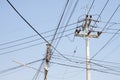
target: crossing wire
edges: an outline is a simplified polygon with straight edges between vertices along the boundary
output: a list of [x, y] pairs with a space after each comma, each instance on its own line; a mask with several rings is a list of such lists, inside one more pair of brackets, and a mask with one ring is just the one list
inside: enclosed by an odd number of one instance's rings
[[[32, 40], [21, 43], [10, 46], [5, 47], [1, 48], [0, 49], [1, 50], [3, 50], [11, 48], [18, 46], [23, 45], [37, 41], [41, 39], [42, 38], [38, 38], [33, 40]], [[76, 28], [72, 28], [68, 30], [65, 31], [68, 32], [74, 30]], [[47, 35], [49, 36], [44, 36], [44, 38], [47, 38], [52, 36], [54, 35]], [[63, 32], [58, 32], [60, 33], [56, 33], [59, 34]], [[60, 38], [58, 37], [59, 38], [55, 38], [55, 40]], [[68, 35], [67, 33], [66, 36]], [[62, 36], [63, 37], [66, 35]]]
[[26, 22], [28, 26], [35, 32], [46, 42], [49, 44], [49, 43], [37, 30], [24, 18], [17, 10], [11, 3], [9, 0], [6, 1], [9, 3], [9, 4], [14, 10], [25, 22], [25, 24]]
[[60, 36], [60, 38], [57, 42], [55, 48], [57, 47], [65, 31], [67, 26], [66, 25], [68, 25], [69, 22], [75, 10], [75, 8], [76, 8], [79, 1], [80, 0], [76, 0], [76, 1], [73, 8], [71, 13], [68, 19], [64, 28]]
[[[0, 48], [0, 50], [2, 50], [14, 47], [27, 44], [33, 42], [40, 40], [42, 38], [38, 38], [30, 41], [28, 41], [21, 43], [10, 46], [2, 48]], [[31, 36], [30, 36], [23, 38], [12, 41], [0, 44], [0, 46], [6, 45], [14, 43], [27, 39], [37, 36], [39, 35], [33, 35]], [[116, 34], [113, 32], [101, 32], [103, 33], [112, 34]], [[46, 34], [48, 32], [54, 31], [54, 29], [52, 30], [41, 33], [42, 34]], [[67, 32], [75, 29], [76, 28], [72, 28], [65, 31], [66, 32]], [[117, 30], [119, 29], [106, 28], [109, 30]], [[45, 38], [53, 36], [54, 35], [47, 35], [49, 36], [44, 36]], [[58, 32], [60, 33], [56, 33], [59, 34], [63, 32]], [[56, 38], [55, 40], [59, 38], [61, 37]], [[66, 37], [68, 35], [67, 33]], [[116, 33], [119, 34], [120, 34], [120, 33]], [[61, 36], [64, 37], [66, 36]], [[63, 28], [63, 27], [62, 26], [62, 28]], [[97, 28], [98, 28], [98, 27], [97, 26]], [[96, 30], [96, 32], [97, 32], [97, 31]], [[49, 39], [49, 41], [50, 41], [50, 40]], [[42, 43], [41, 42], [41, 44], [42, 44]]]
[[95, 57], [107, 46], [117, 34], [120, 30], [119, 30], [106, 42], [94, 55], [90, 58], [93, 59]]
[[111, 17], [110, 17], [108, 21], [102, 30], [103, 32], [111, 20], [112, 18], [115, 14], [119, 8], [120, 6], [120, 4], [119, 4], [114, 12]]
[[[66, 64], [55, 62], [51, 62], [51, 63], [60, 65], [70, 67], [75, 68], [86, 69], [85, 67], [78, 66]], [[116, 73], [105, 71], [98, 69], [91, 68], [90, 70], [91, 70], [104, 73], [110, 74], [118, 76], [120, 75], [120, 73]]]
[[[40, 42], [42, 43], [38, 43], [24, 47], [17, 49], [5, 52], [1, 53], [0, 54], [1, 55], [9, 54], [10, 53], [22, 50], [36, 46], [47, 42]], [[70, 36], [68, 35], [73, 35], [73, 33], [69, 33], [69, 34], [62, 36], [63, 37]], [[54, 40], [56, 40], [62, 37], [59, 37]], [[51, 41], [50, 39], [49, 41]]]
[[[104, 10], [109, 2], [109, 0], [107, 0], [103, 8], [98, 16], [97, 20], [96, 21], [99, 21], [98, 20], [102, 14]], [[95, 27], [96, 23], [96, 22], [94, 24]]]
[[120, 73], [120, 71], [118, 70], [112, 69], [110, 66], [108, 67], [105, 66], [94, 62], [91, 62], [91, 63], [96, 65], [100, 67], [102, 67], [111, 71], [118, 72]]
[[51, 41], [51, 45], [52, 44], [54, 40], [56, 35], [61, 23], [64, 16], [66, 10], [69, 3], [69, 0], [67, 0], [64, 10], [61, 17], [57, 27], [53, 37]]
[[93, 1], [87, 13], [87, 15], [88, 15], [91, 9], [92, 8], [95, 1], [96, 0], [93, 0]]
[[[0, 74], [2, 74], [10, 71], [15, 70], [24, 66], [22, 65], [14, 67], [4, 70], [0, 71]], [[37, 60], [24, 64], [27, 65], [28, 65], [36, 63], [44, 60], [44, 58], [42, 59]]]
[[[38, 31], [25, 19], [17, 10], [11, 3], [9, 0], [6, 1], [9, 3], [9, 4], [13, 9], [25, 22], [26, 23], [27, 23], [30, 28], [40, 36], [38, 37], [40, 37], [48, 44], [50, 44]], [[67, 59], [68, 61], [72, 61], [66, 57], [61, 53], [53, 46], [51, 45], [52, 48], [59, 54], [63, 57]]]
[[[0, 71], [0, 75], [1, 74], [11, 71], [15, 70], [24, 66], [21, 65], [19, 66], [14, 67], [4, 70]], [[56, 62], [50, 62], [52, 63], [61, 65], [69, 67], [79, 68], [86, 69], [85, 67], [80, 67], [78, 66], [65, 64]], [[103, 63], [102, 65], [97, 63], [91, 62], [92, 63], [96, 65], [110, 70], [114, 70], [116, 72], [120, 72], [117, 70], [115, 70], [109, 67], [103, 66]], [[42, 59], [37, 60], [24, 64], [27, 65], [33, 64], [44, 60], [46, 60], [44, 58]], [[90, 69], [93, 70], [100, 72], [106, 73], [117, 75], [116, 74], [109, 72], [105, 71], [105, 72], [104, 71], [99, 69], [100, 70], [92, 68]], [[106, 62], [109, 63], [114, 63], [112, 62]], [[36, 74], [33, 79], [35, 79], [35, 76], [37, 76]], [[41, 64], [43, 64], [42, 62]], [[75, 61], [75, 63], [76, 63], [76, 62]], [[115, 62], [115, 64], [116, 64], [116, 63]], [[39, 69], [40, 69], [40, 68], [39, 67]], [[40, 70], [40, 72], [41, 72], [41, 71]], [[43, 73], [43, 72], [42, 71], [42, 73]]]
[[32, 80], [37, 80], [38, 77], [41, 71], [41, 69], [44, 63], [44, 60], [43, 60], [39, 67], [39, 68], [35, 74]]
[[[117, 34], [120, 30], [120, 28], [108, 41], [104, 44], [102, 48], [100, 48], [98, 52], [94, 54], [91, 58], [92, 59], [95, 57], [107, 46]], [[120, 5], [120, 4], [119, 4], [112, 15], [109, 19], [105, 26], [104, 27], [102, 31], [104, 30], [110, 21], [117, 11], [119, 9]]]
[[[34, 37], [39, 36], [37, 35], [33, 35], [19, 39], [7, 42], [3, 43], [0, 44], [0, 46], [6, 45], [18, 42], [24, 40]], [[55, 31], [57, 29], [54, 29], [40, 33], [43, 34], [44, 34]], [[68, 24], [67, 26], [71, 26], [77, 24], [77, 22], [73, 22], [75, 23]], [[58, 29], [61, 29], [65, 27], [66, 26], [63, 26]], [[53, 36], [53, 35], [52, 34], [52, 36]]]

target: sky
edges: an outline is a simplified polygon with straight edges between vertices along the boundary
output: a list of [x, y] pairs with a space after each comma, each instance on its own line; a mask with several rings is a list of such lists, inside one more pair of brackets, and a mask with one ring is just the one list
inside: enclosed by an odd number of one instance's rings
[[[35, 80], [34, 78], [37, 71], [41, 65], [43, 61], [42, 60], [32, 64], [26, 66], [22, 66], [19, 68], [14, 68], [21, 65], [22, 64], [26, 64], [34, 61], [39, 60], [44, 58], [46, 53], [46, 45], [47, 43], [30, 28], [24, 21], [13, 9], [8, 3], [7, 0], [0, 0], [0, 37], [1, 35], [0, 42], [0, 80]], [[76, 23], [79, 21], [85, 19], [86, 5], [88, 6], [88, 10], [90, 9], [89, 15], [92, 15], [92, 19], [96, 21], [100, 13], [108, 0], [95, 0], [90, 10], [91, 3], [92, 5], [93, 0], [78, 0], [76, 7], [74, 10], [75, 11], [72, 10], [77, 0], [69, 0], [69, 2], [62, 20], [59, 28], [57, 32], [56, 37], [52, 44], [59, 52], [53, 50], [54, 54], [52, 57], [51, 62], [49, 66], [49, 70], [47, 78], [47, 80], [86, 80], [86, 50], [85, 37], [78, 37], [74, 36], [74, 32], [77, 26], [78, 26], [82, 25], [83, 21], [82, 23]], [[109, 0], [108, 4], [106, 6], [103, 11], [98, 20], [99, 21], [95, 26], [94, 30], [97, 31], [103, 31], [99, 38], [90, 38], [90, 55], [91, 59], [96, 53], [97, 55], [92, 59], [91, 60], [91, 80], [120, 80], [120, 57], [120, 42], [119, 44], [120, 38], [120, 31], [119, 33], [120, 25], [120, 6], [117, 10], [118, 5], [120, 5], [120, 0]], [[61, 17], [65, 7], [67, 0], [9, 0], [25, 19], [48, 41], [51, 42], [52, 39]], [[41, 71], [36, 80], [43, 80], [44, 78], [44, 72], [43, 74], [45, 64], [44, 62], [41, 68]], [[63, 32], [65, 25], [70, 25], [68, 24], [72, 24], [74, 25], [67, 26], [64, 33]], [[69, 20], [69, 17], [72, 11], [74, 12]], [[60, 39], [59, 36], [60, 38], [61, 33], [63, 33], [63, 37]], [[57, 47], [56, 46], [59, 39], [60, 41]], [[91, 25], [94, 25], [94, 21], [92, 21]], [[62, 54], [63, 56], [59, 55]], [[71, 61], [67, 60], [70, 59]]]

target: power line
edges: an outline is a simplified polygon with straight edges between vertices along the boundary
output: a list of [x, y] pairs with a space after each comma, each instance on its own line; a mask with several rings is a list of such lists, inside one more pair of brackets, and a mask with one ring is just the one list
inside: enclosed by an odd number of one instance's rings
[[94, 62], [90, 62], [98, 66], [102, 67], [111, 71], [118, 72], [120, 72], [119, 70], [116, 70], [109, 67], [104, 66], [100, 64]]
[[[120, 30], [120, 28], [108, 41], [104, 44], [102, 48], [100, 48], [98, 52], [94, 54], [91, 58], [92, 59], [100, 53], [112, 40], [117, 34]], [[120, 4], [119, 4], [112, 15], [109, 19], [108, 21], [104, 27], [102, 31], [104, 30], [112, 18], [115, 14], [118, 9], [119, 9], [120, 5]]]
[[44, 60], [43, 60], [39, 67], [39, 68], [36, 72], [32, 80], [37, 80], [38, 77], [41, 71], [41, 69], [44, 63]]
[[[26, 24], [28, 24], [31, 29], [35, 32], [48, 44], [50, 44], [38, 31], [25, 19], [17, 10], [10, 2], [9, 0], [6, 1], [9, 3], [9, 4], [18, 15], [24, 20]], [[65, 58], [69, 61], [71, 60], [69, 59], [59, 52], [55, 47], [51, 45], [52, 48], [59, 54]]]
[[[77, 5], [79, 1], [80, 0], [76, 0], [76, 1], [73, 8], [71, 13], [66, 23], [66, 25], [68, 25], [69, 22], [74, 12]], [[60, 36], [61, 37], [57, 42], [55, 47], [57, 47], [64, 33], [66, 29], [66, 27], [68, 26], [66, 26], [65, 26]]]
[[31, 29], [39, 35], [45, 42], [49, 43], [37, 30], [24, 18], [17, 10], [11, 3], [9, 0], [6, 1], [9, 3], [9, 4], [19, 16], [23, 19], [25, 23], [27, 23]]
[[[85, 69], [87, 68], [83, 67], [72, 65], [65, 64], [56, 62], [51, 62], [51, 63], [60, 65], [69, 67], [78, 68]], [[119, 76], [120, 74], [119, 73], [115, 73], [104, 71], [97, 69], [92, 68], [89, 70], [91, 70], [104, 73], [111, 74]]]
[[[0, 71], [0, 75], [1, 74], [14, 70], [15, 70], [24, 66], [22, 65], [18, 66], [10, 68], [9, 68], [5, 70]], [[40, 61], [43, 61], [44, 59], [45, 58], [37, 60], [27, 63], [25, 64], [28, 65], [36, 63]]]
[[[85, 69], [87, 68], [83, 67], [72, 65], [65, 64], [56, 62], [51, 62], [51, 63], [65, 66], [69, 67], [78, 68]], [[10, 71], [15, 70], [24, 66], [21, 65], [19, 66], [18, 66], [11, 68], [1, 71], [0, 70], [0, 74], [2, 74]], [[96, 69], [92, 68], [90, 69], [96, 71], [106, 73], [117, 75], [119, 74], [117, 74], [105, 71], [103, 71]], [[40, 61], [44, 62], [42, 61], [45, 59], [39, 59], [41, 60], [37, 60], [24, 64], [27, 65], [28, 65], [36, 63]], [[103, 67], [107, 68], [109, 67], [102, 66], [96, 63], [97, 65]], [[42, 62], [41, 64], [43, 64]], [[39, 67], [39, 69], [40, 69], [40, 68]]]
[[115, 63], [112, 62], [101, 62], [103, 63], [99, 62], [99, 63], [91, 61], [94, 63], [98, 64], [107, 68], [107, 67], [112, 69], [120, 71], [119, 69], [120, 67], [119, 66], [120, 64], [118, 63], [113, 62]]
[[[15, 40], [3, 43], [0, 44], [0, 46], [6, 45], [14, 43], [28, 39], [39, 35], [33, 35], [31, 36], [26, 37], [19, 39]], [[9, 48], [17, 46], [22, 45], [33, 42], [40, 40], [42, 38], [39, 38], [29, 41], [18, 44], [17, 44], [10, 46], [2, 48], [0, 48], [0, 50], [8, 49]], [[51, 29], [53, 30], [46, 31], [40, 34], [45, 34], [53, 31], [56, 29]], [[102, 32], [102, 33], [115, 34], [114, 32]], [[117, 30], [119, 29], [107, 28], [105, 29], [110, 30]], [[71, 29], [75, 29], [75, 28], [71, 28], [65, 31], [66, 32], [73, 30]], [[44, 36], [45, 38], [53, 36], [54, 35], [47, 35], [49, 36]], [[67, 26], [70, 26], [75, 24], [77, 23], [72, 23]], [[64, 28], [65, 27], [61, 27], [60, 29]], [[56, 33], [59, 34], [63, 32], [58, 32], [60, 33]], [[96, 28], [100, 28], [102, 27], [98, 27]], [[120, 33], [116, 33], [119, 34], [120, 34]], [[97, 32], [97, 31], [96, 30], [96, 32]]]
[[[32, 40], [21, 43], [10, 46], [4, 47], [5, 48], [0, 48], [0, 50], [4, 50], [7, 49], [18, 46], [23, 45], [37, 41], [41, 39], [42, 38], [38, 38], [33, 40]], [[68, 30], [65, 31], [68, 32], [74, 30], [76, 28], [72, 28]], [[49, 36], [44, 36], [44, 38], [47, 38], [52, 36], [54, 35], [47, 35]], [[56, 33], [59, 34], [63, 32], [58, 32], [60, 33]], [[67, 35], [68, 35], [68, 34], [67, 33]], [[62, 35], [62, 37], [63, 37], [63, 36]], [[58, 38], [57, 37], [57, 39], [58, 39]], [[55, 40], [56, 40], [56, 39], [55, 38]]]
[[[33, 35], [19, 39], [7, 42], [3, 43], [0, 44], [0, 46], [6, 45], [9, 44], [18, 42], [24, 40], [34, 37], [39, 36], [37, 35]], [[51, 32], [52, 32], [57, 29], [51, 29], [53, 30], [46, 31], [41, 33], [41, 34], [45, 34]], [[71, 26], [77, 24], [77, 22], [73, 22], [75, 23], [68, 24], [67, 26]], [[66, 26], [63, 26], [58, 29], [61, 29], [65, 27]], [[53, 36], [52, 34], [51, 36]]]
[[97, 51], [98, 52], [94, 54], [91, 58], [92, 59], [95, 57], [107, 46], [117, 34], [120, 30], [120, 29], [107, 41], [103, 46], [104, 47], [102, 47]]
[[28, 24], [30, 28], [36, 32], [42, 39], [48, 43], [49, 43], [37, 30], [24, 18], [15, 8], [10, 2], [9, 0], [7, 0], [7, 1], [17, 14]]
[[104, 31], [108, 24], [111, 20], [112, 18], [115, 14], [119, 8], [120, 6], [120, 4], [119, 4], [112, 15], [109, 19], [108, 21], [102, 30], [103, 31]]
[[93, 1], [87, 13], [87, 15], [88, 15], [95, 1], [96, 0], [93, 0]]
[[[106, 7], [109, 1], [110, 0], [107, 0], [107, 1], [104, 6], [99, 15], [98, 16], [97, 20], [96, 21], [98, 21], [98, 20]], [[96, 23], [95, 21], [94, 26], [96, 25]]]
[[[108, 64], [117, 65], [119, 64], [120, 66], [120, 63], [107, 61], [100, 60], [94, 59], [90, 60], [93, 62], [93, 61], [96, 62]], [[69, 57], [72, 61], [75, 57], [76, 60], [76, 57], [78, 62], [78, 60], [81, 61], [80, 59], [82, 59], [83, 63], [84, 61], [83, 60], [87, 59], [83, 57], [74, 56], [70, 55], [66, 55], [65, 53], [65, 56]], [[62, 58], [59, 57], [61, 56], [55, 55], [52, 56], [54, 57], [61, 60]], [[71, 57], [73, 58], [70, 58]]]
[[56, 35], [61, 23], [63, 18], [68, 5], [69, 1], [70, 0], [67, 0], [64, 10], [61, 17], [57, 27], [53, 37], [51, 41], [51, 45], [52, 44], [54, 40]]
[[[0, 55], [4, 55], [10, 53], [22, 50], [32, 47], [45, 43], [47, 42], [40, 42], [42, 43], [38, 43], [31, 45], [21, 48], [9, 51], [1, 53], [0, 54]], [[62, 36], [64, 37], [68, 36], [73, 34], [74, 33], [69, 33], [69, 34]], [[62, 37], [59, 37], [54, 40], [56, 40]], [[50, 40], [49, 39], [49, 41], [50, 41]]]

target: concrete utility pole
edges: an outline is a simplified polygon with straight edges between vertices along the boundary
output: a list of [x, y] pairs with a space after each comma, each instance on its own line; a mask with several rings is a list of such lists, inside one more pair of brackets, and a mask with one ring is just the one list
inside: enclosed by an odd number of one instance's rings
[[44, 73], [44, 80], [47, 80], [48, 68], [51, 57], [51, 45], [50, 44], [46, 44], [47, 48], [45, 60], [45, 64]]
[[[89, 38], [98, 38], [102, 32], [95, 31], [93, 30], [94, 26], [91, 25], [91, 23], [92, 21], [97, 22], [99, 21], [93, 20], [91, 15], [86, 15], [84, 20], [83, 21], [82, 25], [78, 26], [77, 27], [75, 31], [75, 36], [82, 37], [86, 38], [85, 39], [86, 49], [86, 80], [90, 80], [91, 79], [90, 76], [90, 51]], [[82, 21], [77, 21], [80, 22]]]

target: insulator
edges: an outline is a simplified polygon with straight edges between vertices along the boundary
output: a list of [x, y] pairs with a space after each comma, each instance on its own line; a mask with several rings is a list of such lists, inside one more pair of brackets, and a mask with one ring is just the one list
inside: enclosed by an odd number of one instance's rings
[[75, 34], [77, 34], [77, 28], [75, 31]]
[[88, 35], [92, 32], [90, 31], [86, 34]]
[[86, 18], [88, 18], [88, 15], [86, 15]]
[[97, 35], [100, 36], [102, 32], [97, 32]]
[[75, 34], [79, 34], [81, 30], [80, 29], [76, 29], [75, 32]]
[[92, 15], [90, 15], [90, 18], [92, 18]]
[[76, 32], [79, 34], [81, 30], [80, 29]]

